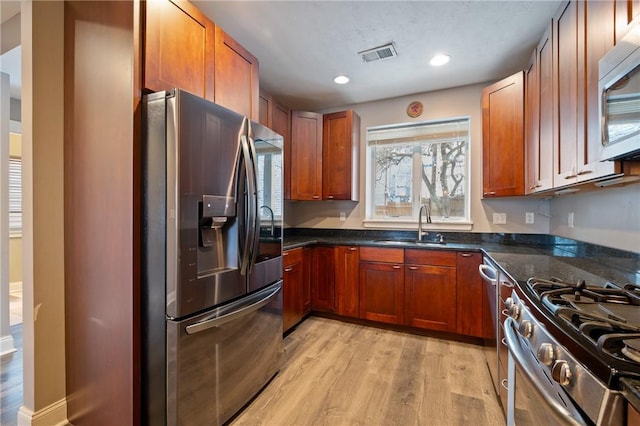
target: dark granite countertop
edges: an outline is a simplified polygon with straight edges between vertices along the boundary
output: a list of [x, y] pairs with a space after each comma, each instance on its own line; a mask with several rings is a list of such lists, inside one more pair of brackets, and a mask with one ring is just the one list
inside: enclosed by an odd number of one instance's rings
[[439, 244], [434, 241], [430, 244], [414, 243], [415, 232], [407, 231], [330, 230], [322, 230], [312, 229], [285, 233], [284, 250], [316, 244], [412, 248], [431, 250], [482, 251], [495, 261], [500, 268], [515, 280], [522, 282], [533, 276], [546, 278], [555, 277], [571, 282], [585, 281], [591, 285], [602, 285], [608, 282], [620, 284], [632, 283], [640, 286], [640, 254], [611, 249], [571, 240], [544, 235], [457, 233], [443, 233], [446, 244]]

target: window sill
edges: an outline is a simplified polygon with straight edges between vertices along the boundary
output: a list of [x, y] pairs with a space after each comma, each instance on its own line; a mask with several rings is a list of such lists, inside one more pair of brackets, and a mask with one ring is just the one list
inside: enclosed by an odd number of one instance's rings
[[[366, 219], [362, 221], [365, 228], [393, 229], [406, 230], [404, 229], [416, 230], [418, 225], [417, 220], [403, 220], [399, 219], [395, 220], [375, 219]], [[423, 224], [423, 228], [427, 231], [470, 231], [473, 227], [473, 222], [451, 221], [452, 222], [442, 221]]]

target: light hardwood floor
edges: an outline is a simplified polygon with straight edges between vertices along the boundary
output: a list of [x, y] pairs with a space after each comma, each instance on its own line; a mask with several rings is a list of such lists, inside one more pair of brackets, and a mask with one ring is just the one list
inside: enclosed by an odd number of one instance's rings
[[505, 421], [495, 395], [482, 349], [475, 345], [351, 324], [324, 318], [310, 317], [284, 339], [284, 363], [279, 373], [257, 398], [230, 423], [234, 426], [253, 425], [329, 425], [333, 426], [352, 425], [382, 426], [393, 425], [504, 425]]

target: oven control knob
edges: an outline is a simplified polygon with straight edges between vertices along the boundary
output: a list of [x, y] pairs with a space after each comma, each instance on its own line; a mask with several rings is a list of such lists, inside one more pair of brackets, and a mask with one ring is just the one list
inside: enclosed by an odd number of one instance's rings
[[539, 348], [537, 355], [540, 362], [546, 365], [550, 365], [554, 362], [555, 358], [553, 346], [551, 343], [542, 343]]
[[520, 325], [518, 330], [521, 335], [526, 338], [530, 338], [533, 333], [533, 326], [531, 322], [532, 321], [524, 320]]
[[514, 305], [514, 301], [512, 297], [507, 297], [504, 302], [505, 307], [508, 309], [509, 309]]
[[517, 320], [520, 314], [520, 306], [517, 304], [511, 304], [511, 305], [508, 309], [508, 315]]
[[570, 369], [568, 362], [563, 360], [559, 360], [554, 363], [552, 370], [552, 376], [553, 380], [563, 386], [567, 386], [571, 381], [573, 375]]

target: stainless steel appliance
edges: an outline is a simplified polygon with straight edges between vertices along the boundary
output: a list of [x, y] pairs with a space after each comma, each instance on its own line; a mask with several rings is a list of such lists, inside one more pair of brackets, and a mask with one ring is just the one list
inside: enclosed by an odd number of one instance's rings
[[[532, 277], [524, 284], [517, 285], [506, 302], [508, 316], [504, 322], [505, 340], [509, 350], [509, 390], [507, 416], [507, 424], [518, 424], [518, 416], [528, 416], [538, 424], [601, 425], [625, 425], [628, 407], [622, 395], [620, 379], [640, 379], [640, 289], [630, 285], [623, 287], [612, 284], [588, 286], [585, 282], [569, 283], [554, 278], [546, 279]], [[522, 408], [522, 400], [530, 400], [529, 408]]]
[[600, 155], [600, 160], [627, 160], [640, 158], [640, 21], [599, 61], [599, 77], [600, 109], [602, 140]]
[[[282, 137], [243, 116], [176, 88], [172, 93], [162, 92], [146, 95], [143, 100], [142, 198], [141, 338], [141, 418], [145, 425], [214, 425], [224, 423], [247, 403], [278, 371], [282, 348]], [[266, 220], [260, 212], [271, 212]]]

